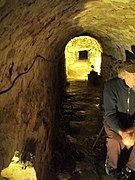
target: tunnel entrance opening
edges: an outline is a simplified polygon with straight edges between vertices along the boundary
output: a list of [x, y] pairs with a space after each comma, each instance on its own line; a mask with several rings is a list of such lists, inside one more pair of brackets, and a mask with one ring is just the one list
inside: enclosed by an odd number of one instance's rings
[[[102, 96], [102, 87], [90, 86], [87, 81], [89, 73], [94, 71], [97, 77], [101, 75], [101, 66], [102, 60], [101, 56], [102, 50], [101, 46], [97, 40], [88, 36], [80, 36], [76, 37], [70, 41], [65, 48], [65, 65], [66, 69], [67, 85], [65, 89], [66, 95], [62, 105], [61, 124], [61, 136], [59, 135], [58, 141], [54, 143], [56, 143], [53, 153], [53, 157], [54, 165], [58, 180], [69, 179], [96, 179], [96, 175], [99, 178], [104, 175], [104, 165], [105, 150], [104, 134], [100, 139], [96, 145], [96, 150], [95, 155], [98, 157], [94, 158], [93, 154], [92, 147], [102, 126], [102, 110], [101, 106]], [[95, 170], [98, 166], [100, 169], [100, 174]], [[101, 158], [101, 151], [104, 151], [104, 153]], [[102, 163], [99, 166], [99, 160]]]
[[67, 81], [80, 81], [88, 80], [88, 75], [92, 70], [96, 72], [99, 76], [101, 72], [101, 68], [102, 58], [101, 59], [102, 48], [99, 42], [95, 39], [89, 36], [78, 36], [80, 37], [76, 37], [69, 41], [67, 45], [66, 44], [65, 53], [66, 71]]

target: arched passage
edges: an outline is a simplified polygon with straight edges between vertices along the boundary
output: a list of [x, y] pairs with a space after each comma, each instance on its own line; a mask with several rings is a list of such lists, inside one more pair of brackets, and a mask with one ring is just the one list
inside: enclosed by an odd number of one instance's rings
[[91, 70], [93, 70], [98, 73], [99, 76], [101, 72], [101, 63], [102, 61], [101, 56], [102, 48], [98, 41], [95, 39], [91, 37], [87, 36], [78, 36], [80, 37], [76, 37], [69, 41], [67, 45], [66, 46], [65, 50], [66, 68], [66, 72], [67, 80], [87, 80], [88, 78], [88, 74], [89, 74]]

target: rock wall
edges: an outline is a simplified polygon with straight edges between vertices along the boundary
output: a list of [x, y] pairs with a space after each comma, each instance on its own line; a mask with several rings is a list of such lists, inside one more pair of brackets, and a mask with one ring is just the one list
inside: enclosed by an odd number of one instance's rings
[[61, 93], [65, 76], [65, 69], [64, 50], [67, 43], [74, 37], [82, 35], [88, 35], [97, 39], [102, 46], [103, 50], [102, 76], [106, 79], [112, 77], [116, 70], [117, 60], [125, 60], [125, 50], [131, 51], [131, 45], [135, 45], [135, 24], [134, 20], [135, 12], [135, 3], [132, 1], [125, 3], [113, 1], [110, 3], [101, 1], [87, 0], [83, 1], [79, 0], [70, 0], [66, 1], [54, 0], [29, 0], [1, 0], [0, 3], [0, 143], [0, 170], [8, 166], [16, 150], [23, 152], [22, 160], [26, 161], [29, 153], [33, 153], [35, 157], [35, 161], [34, 165], [36, 169], [38, 180], [49, 180], [49, 173], [51, 157], [52, 139], [54, 137], [55, 125], [58, 125], [58, 111], [62, 96]]

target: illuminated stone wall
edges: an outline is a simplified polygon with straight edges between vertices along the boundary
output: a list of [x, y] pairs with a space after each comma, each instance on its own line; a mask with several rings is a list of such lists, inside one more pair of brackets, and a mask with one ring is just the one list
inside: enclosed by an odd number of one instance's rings
[[135, 44], [135, 16], [134, 1], [123, 3], [118, 1], [104, 2], [100, 0], [71, 0], [67, 1], [55, 0], [48, 1], [44, 0], [0, 0], [0, 170], [8, 166], [16, 150], [18, 150], [23, 153], [22, 160], [27, 161], [29, 153], [33, 153], [35, 158], [34, 166], [36, 170], [38, 180], [50, 180], [50, 174], [49, 172], [51, 159], [52, 141], [55, 132], [57, 132], [59, 108], [62, 88], [65, 77], [65, 58], [64, 54], [65, 48], [68, 42], [75, 37], [86, 35], [95, 38], [100, 43], [103, 50], [102, 56], [101, 73], [104, 80], [111, 78], [117, 71], [119, 61], [125, 60], [125, 50], [131, 51], [131, 46]]
[[[101, 55], [102, 49], [98, 41], [93, 38], [86, 36], [81, 36], [73, 39], [67, 44], [65, 51], [66, 67], [67, 79], [70, 80], [86, 80], [88, 79], [88, 75], [92, 69], [100, 74], [101, 68], [100, 70], [101, 62]], [[79, 59], [79, 51], [87, 51], [87, 59]], [[94, 66], [94, 68], [91, 68], [91, 66]]]

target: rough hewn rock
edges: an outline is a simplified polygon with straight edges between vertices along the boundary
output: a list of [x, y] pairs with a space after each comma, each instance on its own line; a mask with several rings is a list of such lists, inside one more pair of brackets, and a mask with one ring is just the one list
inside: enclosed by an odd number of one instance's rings
[[108, 1], [84, 0], [71, 0], [65, 1], [57, 0], [47, 1], [41, 0], [14, 0], [1, 0], [0, 3], [0, 143], [0, 169], [7, 166], [16, 150], [22, 151], [25, 149], [27, 142], [31, 142], [35, 143], [34, 149], [35, 157], [35, 166], [37, 174], [39, 180], [49, 179], [49, 171], [51, 156], [52, 131], [57, 119], [59, 100], [61, 96], [60, 92], [64, 78], [64, 49], [69, 40], [78, 35], [88, 35], [97, 39], [101, 44], [103, 49], [102, 66], [102, 75], [105, 80], [115, 74], [119, 63], [118, 60], [125, 60], [125, 50], [131, 51], [131, 46], [135, 44], [135, 5], [134, 1], [112, 1], [109, 4]]

